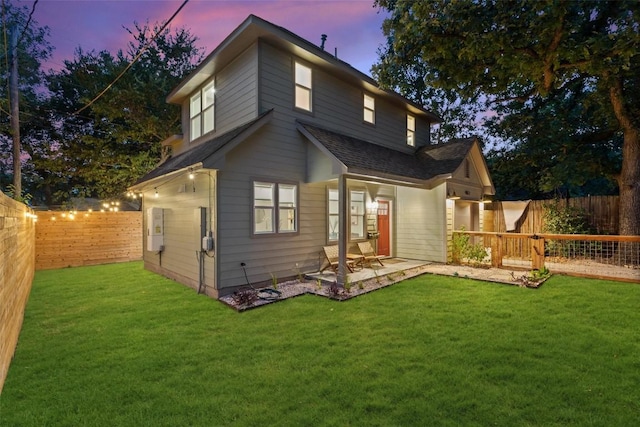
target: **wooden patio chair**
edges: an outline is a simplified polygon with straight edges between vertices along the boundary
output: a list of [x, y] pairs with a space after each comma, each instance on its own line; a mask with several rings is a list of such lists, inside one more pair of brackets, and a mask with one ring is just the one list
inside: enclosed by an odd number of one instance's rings
[[382, 266], [384, 266], [381, 259], [384, 256], [377, 255], [372, 246], [369, 240], [365, 242], [358, 243], [359, 249], [364, 257], [363, 264], [368, 265], [370, 268], [373, 261], [377, 261]]
[[[339, 264], [339, 250], [337, 245], [333, 245], [329, 246], [324, 246], [323, 248], [326, 259], [333, 271], [337, 273], [338, 268]], [[350, 272], [354, 272], [354, 262], [351, 260], [347, 260], [346, 265]], [[327, 269], [326, 267], [321, 270]]]

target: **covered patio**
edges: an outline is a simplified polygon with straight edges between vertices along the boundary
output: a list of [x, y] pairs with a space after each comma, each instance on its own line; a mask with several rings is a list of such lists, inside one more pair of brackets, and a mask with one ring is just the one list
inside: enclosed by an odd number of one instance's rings
[[[427, 266], [433, 263], [428, 261], [418, 260], [413, 260], [401, 258], [387, 258], [382, 260], [383, 265], [373, 263], [369, 266], [357, 266], [354, 271], [347, 274], [347, 281], [352, 284], [378, 278], [378, 279], [392, 275], [397, 275], [400, 277], [407, 275], [407, 271], [419, 269]], [[313, 273], [309, 273], [305, 275], [307, 279], [314, 280], [320, 280], [325, 283], [331, 284], [337, 282], [337, 275], [331, 268], [327, 268], [321, 271]]]

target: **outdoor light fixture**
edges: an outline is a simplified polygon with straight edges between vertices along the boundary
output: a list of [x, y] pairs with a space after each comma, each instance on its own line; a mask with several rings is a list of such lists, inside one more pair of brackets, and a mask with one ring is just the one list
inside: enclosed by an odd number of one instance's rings
[[154, 197], [157, 198], [159, 197], [158, 191], [156, 186], [155, 189], [154, 187], [155, 191]]
[[195, 176], [195, 175], [192, 168], [189, 169], [189, 174], [188, 176], [190, 180], [194, 180]]

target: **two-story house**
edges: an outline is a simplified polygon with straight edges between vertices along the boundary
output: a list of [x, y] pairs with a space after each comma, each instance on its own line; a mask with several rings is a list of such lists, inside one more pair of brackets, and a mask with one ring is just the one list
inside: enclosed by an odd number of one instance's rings
[[[172, 278], [215, 297], [227, 294], [250, 281], [254, 283], [295, 276], [297, 272], [319, 271], [323, 261], [322, 246], [337, 244], [341, 261], [357, 242], [373, 238], [379, 254], [410, 259], [447, 262], [447, 233], [457, 223], [476, 230], [481, 221], [483, 196], [495, 193], [480, 147], [475, 139], [458, 140], [439, 145], [430, 145], [430, 128], [440, 117], [391, 91], [381, 89], [375, 81], [319, 47], [278, 26], [252, 15], [245, 19], [167, 98], [167, 102], [182, 105], [182, 134], [163, 140], [164, 161], [129, 189], [142, 193], [145, 214], [144, 267]], [[344, 261], [339, 269], [338, 280], [345, 279]]]

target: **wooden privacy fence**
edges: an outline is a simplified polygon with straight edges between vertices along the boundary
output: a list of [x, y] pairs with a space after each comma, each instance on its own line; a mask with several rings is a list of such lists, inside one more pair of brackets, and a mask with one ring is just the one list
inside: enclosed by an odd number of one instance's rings
[[18, 340], [24, 316], [24, 312], [31, 289], [34, 272], [34, 238], [35, 228], [33, 212], [23, 204], [15, 201], [0, 192], [0, 394], [2, 389]]
[[640, 283], [640, 236], [577, 235], [517, 233], [456, 231], [452, 232], [472, 236], [472, 241], [486, 248], [490, 256], [486, 263], [498, 268], [539, 269], [545, 267], [554, 272], [580, 276], [592, 277]]
[[[532, 200], [529, 205], [526, 211], [526, 215], [518, 222], [516, 231], [522, 233], [540, 233], [544, 232], [544, 210], [543, 206], [547, 204], [558, 203], [560, 207], [571, 206], [582, 210], [586, 213], [589, 224], [596, 234], [618, 234], [619, 206], [619, 196], [591, 196], [587, 197], [553, 200]], [[490, 231], [501, 232], [506, 232], [506, 225], [503, 211], [502, 202], [497, 201], [486, 205], [485, 209], [489, 211], [493, 211], [493, 227]], [[485, 226], [485, 231], [489, 228]]]
[[75, 214], [59, 212], [38, 212], [38, 218], [35, 237], [36, 245], [36, 257], [35, 266], [36, 270], [51, 269], [75, 266], [91, 265], [138, 260], [142, 259], [142, 212], [79, 212]]

